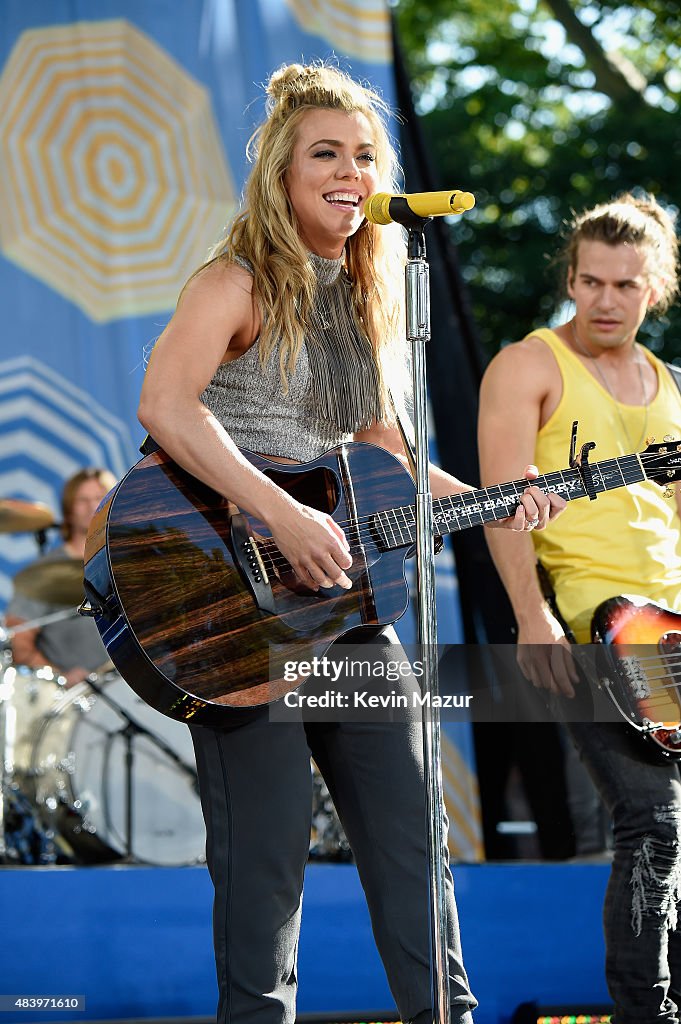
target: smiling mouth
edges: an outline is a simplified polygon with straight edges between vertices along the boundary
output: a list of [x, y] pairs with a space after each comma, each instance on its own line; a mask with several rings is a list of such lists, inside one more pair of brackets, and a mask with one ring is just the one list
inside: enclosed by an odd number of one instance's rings
[[345, 208], [349, 207], [355, 209], [359, 208], [360, 197], [356, 194], [341, 192], [334, 192], [323, 196], [324, 200], [330, 205], [340, 206]]

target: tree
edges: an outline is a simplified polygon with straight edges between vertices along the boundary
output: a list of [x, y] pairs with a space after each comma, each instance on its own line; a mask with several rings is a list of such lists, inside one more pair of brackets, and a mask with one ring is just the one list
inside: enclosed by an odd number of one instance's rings
[[[453, 222], [450, 229], [458, 249], [479, 333], [489, 355], [548, 319], [555, 309], [559, 274], [550, 272], [548, 256], [559, 248], [561, 228], [572, 213], [625, 190], [646, 189], [675, 212], [679, 203], [681, 156], [681, 11], [677, 2], [596, 3], [589, 0], [457, 0], [397, 0], [395, 11], [397, 32], [409, 71], [428, 151], [421, 158], [433, 162], [439, 187], [459, 187], [476, 194], [476, 209]], [[681, 309], [677, 306], [660, 321], [649, 321], [641, 338], [661, 356], [681, 362]]]

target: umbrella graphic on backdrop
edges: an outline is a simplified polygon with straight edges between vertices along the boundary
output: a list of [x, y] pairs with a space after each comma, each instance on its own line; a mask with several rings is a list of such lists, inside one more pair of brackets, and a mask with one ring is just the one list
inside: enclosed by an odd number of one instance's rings
[[392, 61], [392, 49], [390, 16], [385, 0], [323, 0], [286, 0], [287, 5], [298, 22], [304, 30], [325, 40], [337, 51], [371, 63], [386, 64]]
[[93, 320], [100, 322], [172, 308], [184, 279], [200, 264], [235, 204], [235, 192], [212, 112], [210, 94], [152, 39], [124, 20], [74, 23], [26, 31], [21, 35], [0, 74], [0, 246], [5, 256], [76, 304]]

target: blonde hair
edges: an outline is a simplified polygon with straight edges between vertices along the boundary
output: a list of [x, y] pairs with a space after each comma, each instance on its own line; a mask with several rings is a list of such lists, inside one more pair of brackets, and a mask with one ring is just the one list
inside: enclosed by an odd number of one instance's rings
[[653, 196], [637, 197], [629, 192], [608, 203], [601, 204], [573, 217], [567, 243], [563, 255], [570, 277], [576, 272], [580, 241], [599, 241], [609, 245], [627, 244], [640, 250], [645, 260], [649, 281], [658, 293], [658, 299], [651, 311], [664, 313], [679, 292], [679, 245], [674, 228], [674, 218], [664, 210]]
[[[294, 369], [304, 340], [314, 299], [316, 279], [298, 230], [297, 220], [285, 186], [285, 175], [291, 165], [300, 123], [309, 111], [320, 109], [363, 114], [370, 123], [374, 137], [379, 190], [397, 192], [398, 159], [386, 128], [389, 107], [373, 89], [361, 84], [335, 66], [320, 62], [305, 66], [297, 64], [283, 66], [272, 74], [267, 84], [266, 118], [250, 138], [247, 151], [253, 166], [246, 185], [244, 205], [225, 237], [215, 247], [208, 263], [219, 261], [234, 262], [237, 257], [248, 259], [254, 274], [254, 295], [263, 316], [258, 349], [263, 366], [279, 341], [279, 357], [283, 386]], [[345, 242], [345, 262], [352, 285], [352, 300], [356, 318], [371, 341], [378, 371], [383, 408], [388, 408], [386, 374], [390, 360], [391, 382], [397, 392], [405, 392], [407, 379], [403, 321], [405, 244], [402, 230], [396, 225], [380, 227], [364, 221], [358, 231]]]

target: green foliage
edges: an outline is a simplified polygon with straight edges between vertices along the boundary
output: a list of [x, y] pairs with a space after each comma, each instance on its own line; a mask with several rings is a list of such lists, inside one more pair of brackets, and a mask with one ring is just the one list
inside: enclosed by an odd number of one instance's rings
[[[681, 11], [677, 2], [605, 3], [527, 0], [399, 0], [395, 8], [397, 29], [427, 144], [423, 159], [430, 162], [440, 188], [462, 188], [476, 194], [476, 208], [450, 226], [470, 291], [477, 328], [489, 355], [548, 319], [560, 304], [561, 268], [550, 269], [550, 260], [562, 246], [561, 231], [570, 214], [626, 190], [646, 189], [675, 212], [680, 201], [681, 133]], [[681, 362], [681, 309], [677, 304], [662, 321], [649, 321], [640, 337], [663, 357]]]

